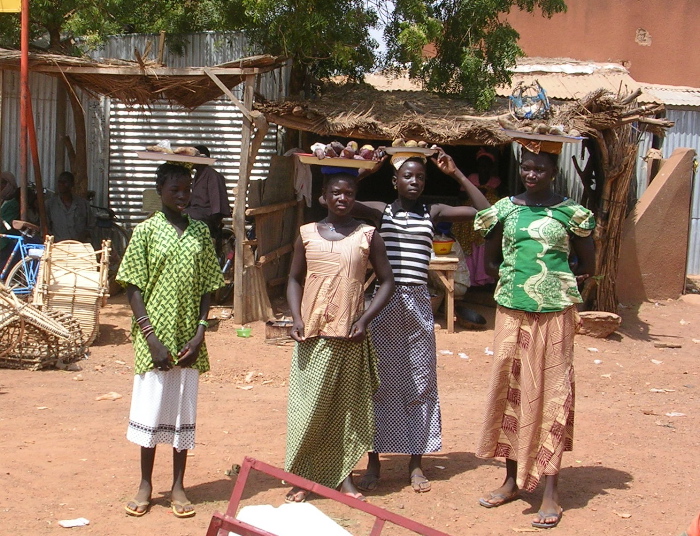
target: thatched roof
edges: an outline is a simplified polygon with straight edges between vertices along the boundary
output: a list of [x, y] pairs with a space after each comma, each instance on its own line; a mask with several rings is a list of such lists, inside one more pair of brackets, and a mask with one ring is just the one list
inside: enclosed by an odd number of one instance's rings
[[[312, 132], [321, 135], [364, 139], [391, 140], [400, 136], [412, 139], [423, 139], [432, 143], [469, 144], [497, 144], [507, 142], [507, 137], [500, 133], [501, 127], [494, 120], [488, 120], [489, 116], [507, 113], [508, 109], [506, 101], [501, 101], [495, 109], [486, 114], [479, 114], [464, 100], [445, 97], [422, 91], [381, 91], [368, 84], [344, 84], [325, 87], [321, 96], [312, 100], [256, 103], [256, 109], [264, 113], [268, 121], [290, 128]], [[475, 116], [471, 120], [461, 116], [468, 116]]]
[[[152, 61], [134, 61], [111, 59], [94, 60], [89, 58], [79, 58], [55, 54], [30, 53], [30, 71], [56, 76], [94, 96], [102, 95], [117, 99], [125, 103], [147, 105], [158, 100], [166, 100], [173, 104], [192, 109], [222, 95], [222, 91], [206, 73], [204, 67], [169, 68]], [[279, 68], [286, 63], [286, 58], [261, 55], [241, 59], [207, 68], [229, 88], [233, 88], [242, 82], [247, 75], [263, 73]], [[0, 49], [0, 70], [19, 70], [20, 51]]]
[[507, 143], [511, 139], [503, 133], [504, 128], [526, 131], [557, 126], [567, 133], [574, 130], [579, 135], [597, 136], [598, 132], [662, 110], [662, 106], [649, 106], [630, 120], [624, 98], [633, 96], [613, 94], [603, 89], [594, 91], [576, 102], [553, 102], [554, 114], [546, 121], [518, 121], [509, 113], [507, 100], [501, 98], [492, 109], [485, 113], [478, 113], [464, 100], [446, 97], [423, 91], [382, 91], [367, 84], [345, 84], [326, 87], [321, 96], [311, 100], [256, 103], [255, 108], [265, 114], [267, 121], [289, 128], [315, 133], [319, 135], [358, 139], [389, 140], [401, 137], [448, 145], [496, 145]]

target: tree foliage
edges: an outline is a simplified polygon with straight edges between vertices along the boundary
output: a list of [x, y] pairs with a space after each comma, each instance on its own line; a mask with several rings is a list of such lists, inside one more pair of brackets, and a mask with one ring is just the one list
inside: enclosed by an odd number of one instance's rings
[[489, 108], [495, 97], [494, 86], [510, 82], [510, 70], [523, 53], [517, 43], [519, 35], [502, 17], [514, 8], [532, 12], [539, 8], [546, 18], [566, 10], [565, 0], [396, 0], [394, 10], [385, 29], [385, 36], [388, 47], [386, 64], [395, 69], [408, 69], [411, 77], [422, 81], [428, 90], [467, 97], [478, 109]]
[[[422, 81], [427, 90], [467, 97], [477, 108], [486, 109], [495, 98], [494, 86], [510, 81], [510, 70], [522, 52], [517, 43], [519, 35], [502, 17], [512, 9], [541, 12], [546, 18], [566, 10], [565, 0], [358, 0], [336, 0], [332, 2], [316, 0], [31, 0], [32, 39], [45, 36], [51, 50], [71, 53], [71, 37], [80, 36], [83, 43], [99, 43], [106, 35], [127, 32], [166, 32], [171, 44], [183, 44], [178, 38], [188, 32], [208, 30], [243, 30], [261, 52], [289, 56], [293, 61], [291, 91], [295, 93], [308, 88], [314, 79], [341, 74], [357, 79], [372, 69], [381, 67], [408, 71], [411, 77]], [[19, 15], [0, 15], [0, 46], [17, 46], [19, 39]], [[369, 31], [383, 26], [387, 51], [381, 55]]]

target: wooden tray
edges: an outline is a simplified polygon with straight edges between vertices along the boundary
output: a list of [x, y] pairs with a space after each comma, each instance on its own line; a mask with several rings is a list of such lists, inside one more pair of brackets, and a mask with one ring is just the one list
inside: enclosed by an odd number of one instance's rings
[[344, 158], [328, 158], [318, 159], [314, 154], [297, 154], [301, 162], [307, 164], [327, 166], [352, 168], [359, 169], [372, 169], [379, 162], [372, 160], [364, 160]]
[[529, 139], [533, 140], [569, 143], [580, 143], [585, 138], [581, 137], [577, 137], [560, 135], [536, 133], [520, 132], [520, 131], [504, 129], [503, 132], [507, 135], [513, 138]]
[[431, 156], [437, 152], [437, 150], [429, 148], [413, 147], [400, 146], [398, 147], [384, 147], [380, 148], [385, 152], [390, 155], [401, 154], [411, 154], [428, 157]]
[[183, 162], [198, 164], [206, 164], [210, 165], [216, 162], [214, 158], [190, 156], [186, 155], [164, 153], [148, 151], [137, 151], [136, 153], [138, 158], [142, 159], [164, 161]]

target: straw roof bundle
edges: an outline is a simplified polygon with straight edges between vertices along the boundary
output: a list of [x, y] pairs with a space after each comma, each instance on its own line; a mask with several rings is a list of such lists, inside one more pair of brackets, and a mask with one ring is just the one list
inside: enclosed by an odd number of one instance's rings
[[[40, 72], [61, 78], [73, 86], [79, 87], [92, 96], [106, 96], [117, 99], [129, 105], [148, 105], [159, 100], [165, 100], [189, 109], [193, 109], [221, 95], [222, 91], [204, 72], [203, 68], [170, 69], [156, 62], [144, 58], [138, 54], [135, 61], [112, 59], [94, 60], [90, 58], [43, 53], [30, 53], [30, 69], [34, 72]], [[245, 76], [240, 69], [259, 69], [262, 73], [284, 65], [284, 59], [267, 55], [258, 55], [211, 67], [217, 70], [217, 76], [227, 87], [232, 88], [242, 82]], [[0, 49], [0, 69], [19, 70], [20, 51]], [[231, 73], [224, 73], [221, 69], [229, 69]]]

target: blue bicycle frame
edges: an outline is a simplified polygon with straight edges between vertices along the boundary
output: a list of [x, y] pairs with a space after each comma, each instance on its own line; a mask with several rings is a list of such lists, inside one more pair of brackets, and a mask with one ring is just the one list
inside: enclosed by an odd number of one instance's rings
[[32, 292], [36, 282], [41, 259], [44, 251], [44, 245], [28, 242], [24, 236], [18, 235], [0, 234], [0, 238], [11, 239], [17, 241], [11, 254], [0, 273], [0, 281], [9, 286], [14, 294], [28, 296]]

